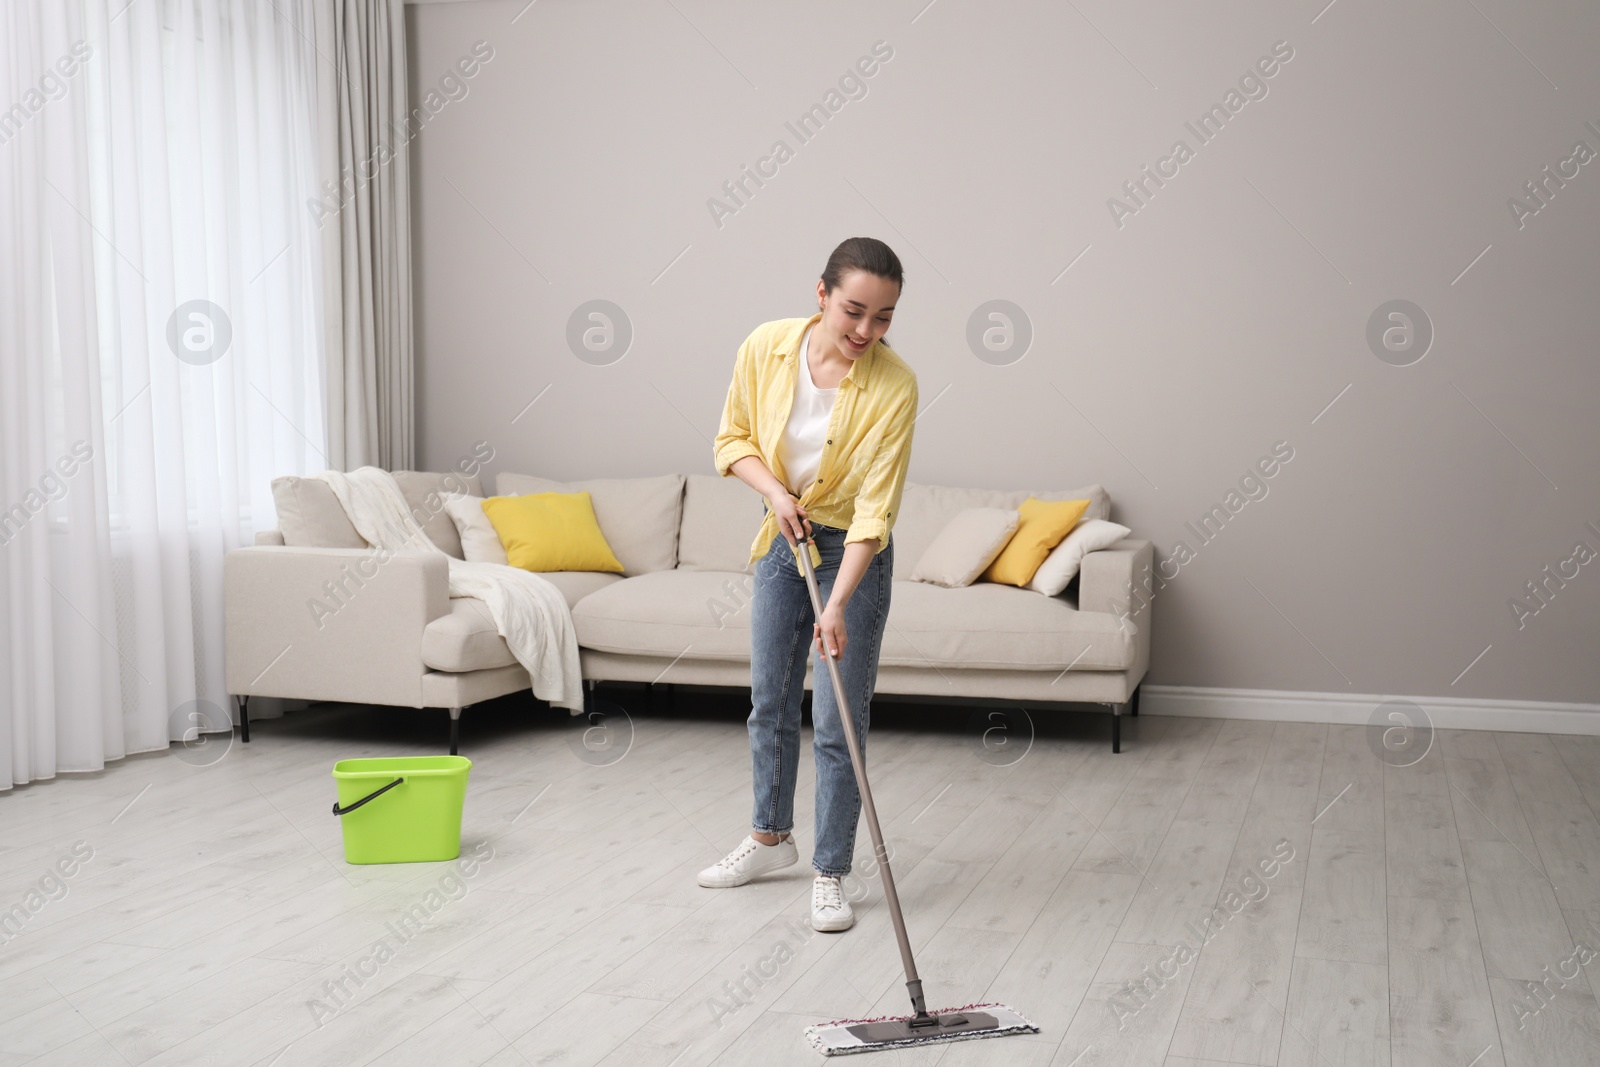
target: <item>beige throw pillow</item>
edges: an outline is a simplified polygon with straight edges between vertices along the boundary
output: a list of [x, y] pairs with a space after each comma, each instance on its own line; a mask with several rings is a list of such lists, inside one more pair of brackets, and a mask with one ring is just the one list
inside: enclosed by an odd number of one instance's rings
[[446, 554], [457, 559], [465, 559], [456, 528], [445, 507], [445, 501], [454, 496], [477, 496], [482, 494], [481, 480], [476, 476], [452, 471], [441, 473], [433, 472], [395, 471], [393, 476], [413, 516], [429, 539]]
[[1083, 519], [1079, 522], [1038, 568], [1026, 587], [1049, 596], [1059, 595], [1079, 571], [1083, 555], [1108, 547], [1127, 536], [1132, 531], [1124, 526], [1104, 520]]
[[270, 481], [278, 527], [286, 546], [324, 548], [368, 548], [368, 544], [353, 526], [329, 484], [320, 478], [289, 476], [281, 476]]
[[952, 588], [969, 586], [998, 557], [1020, 525], [1020, 511], [988, 507], [973, 507], [962, 510], [943, 528], [920, 558], [910, 578]]
[[483, 509], [484, 496], [451, 496], [445, 498], [445, 509], [456, 528], [462, 547], [464, 559], [469, 562], [484, 562], [508, 565], [507, 554], [497, 532]]

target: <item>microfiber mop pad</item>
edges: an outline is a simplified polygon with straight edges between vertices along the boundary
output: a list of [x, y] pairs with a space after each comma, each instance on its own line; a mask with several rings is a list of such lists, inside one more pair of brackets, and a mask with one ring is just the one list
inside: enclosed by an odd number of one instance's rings
[[872, 1019], [835, 1021], [817, 1024], [807, 1028], [805, 1034], [812, 1047], [825, 1056], [843, 1055], [915, 1045], [1025, 1033], [1038, 1033], [1040, 1028], [1008, 1005], [996, 1003], [979, 1003], [932, 1013], [941, 1025], [913, 1030], [903, 1025], [916, 1016], [882, 1016]]

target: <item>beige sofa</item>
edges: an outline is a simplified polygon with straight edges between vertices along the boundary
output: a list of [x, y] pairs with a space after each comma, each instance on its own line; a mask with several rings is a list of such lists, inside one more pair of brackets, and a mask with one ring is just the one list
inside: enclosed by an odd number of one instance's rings
[[[380, 563], [346, 520], [326, 484], [314, 479], [280, 480], [274, 484], [281, 528], [258, 535], [256, 546], [230, 552], [225, 567], [227, 685], [240, 700], [242, 738], [248, 742], [248, 698], [255, 696], [447, 709], [451, 716], [451, 751], [455, 753], [462, 708], [531, 686], [480, 600], [448, 597], [446, 558], [435, 554], [395, 555]], [[1111, 707], [1113, 752], [1120, 749], [1120, 714], [1137, 714], [1138, 687], [1148, 667], [1151, 608], [1118, 618], [1153, 563], [1151, 543], [1130, 538], [1084, 557], [1080, 574], [1059, 597], [985, 582], [954, 589], [908, 580], [918, 560], [947, 521], [965, 507], [1015, 507], [1027, 497], [1092, 500], [1084, 518], [1110, 518], [1110, 499], [1099, 485], [1067, 491], [987, 490], [908, 484], [894, 529], [894, 583], [876, 693], [1023, 704], [1098, 703]], [[612, 681], [749, 688], [749, 610], [755, 567], [745, 561], [765, 510], [763, 499], [737, 478], [695, 474], [563, 483], [502, 472], [494, 485], [500, 495], [545, 491], [588, 491], [603, 533], [625, 571], [546, 573], [571, 606], [586, 685]], [[402, 490], [432, 540], [449, 555], [461, 558], [461, 542], [442, 505], [442, 486], [481, 496], [478, 478], [397, 471]]]

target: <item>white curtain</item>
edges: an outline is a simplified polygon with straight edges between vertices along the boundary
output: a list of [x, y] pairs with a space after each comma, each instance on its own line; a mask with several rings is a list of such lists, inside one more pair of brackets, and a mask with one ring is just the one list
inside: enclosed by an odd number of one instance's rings
[[222, 683], [222, 556], [273, 522], [270, 478], [327, 468], [320, 314], [320, 245], [310, 200], [318, 185], [314, 109], [317, 76], [311, 0], [9, 0], [0, 6], [0, 110], [0, 180], [0, 605], [0, 789], [67, 770], [81, 771], [227, 723], [232, 708]]

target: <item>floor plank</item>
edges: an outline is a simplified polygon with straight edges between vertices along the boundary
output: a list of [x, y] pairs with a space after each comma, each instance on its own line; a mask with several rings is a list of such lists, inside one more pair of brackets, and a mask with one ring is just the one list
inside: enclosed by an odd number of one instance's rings
[[[1472, 907], [1464, 902], [1392, 896], [1389, 901], [1389, 993], [1392, 1060], [1396, 1066], [1472, 1062], [1486, 1047], [1496, 1044], [1498, 1035]], [[1498, 1067], [1503, 1061], [1494, 1048], [1476, 1061], [1478, 1067]]]
[[1308, 958], [1295, 958], [1288, 1002], [1284, 1012], [1284, 1037], [1277, 1067], [1313, 1067], [1318, 1064], [1391, 1065], [1389, 994], [1386, 967], [1366, 963]]
[[1296, 956], [1384, 965], [1387, 961], [1385, 852], [1383, 834], [1319, 828], [1314, 831], [1307, 870], [1296, 950]]
[[1240, 896], [1237, 913], [1224, 905], [1225, 926], [1208, 928], [1189, 945], [1200, 948], [1194, 972], [1169, 1051], [1173, 1055], [1271, 1066], [1278, 1062], [1302, 893], [1299, 886], [1275, 886], [1271, 880], [1253, 880], [1254, 893]]

